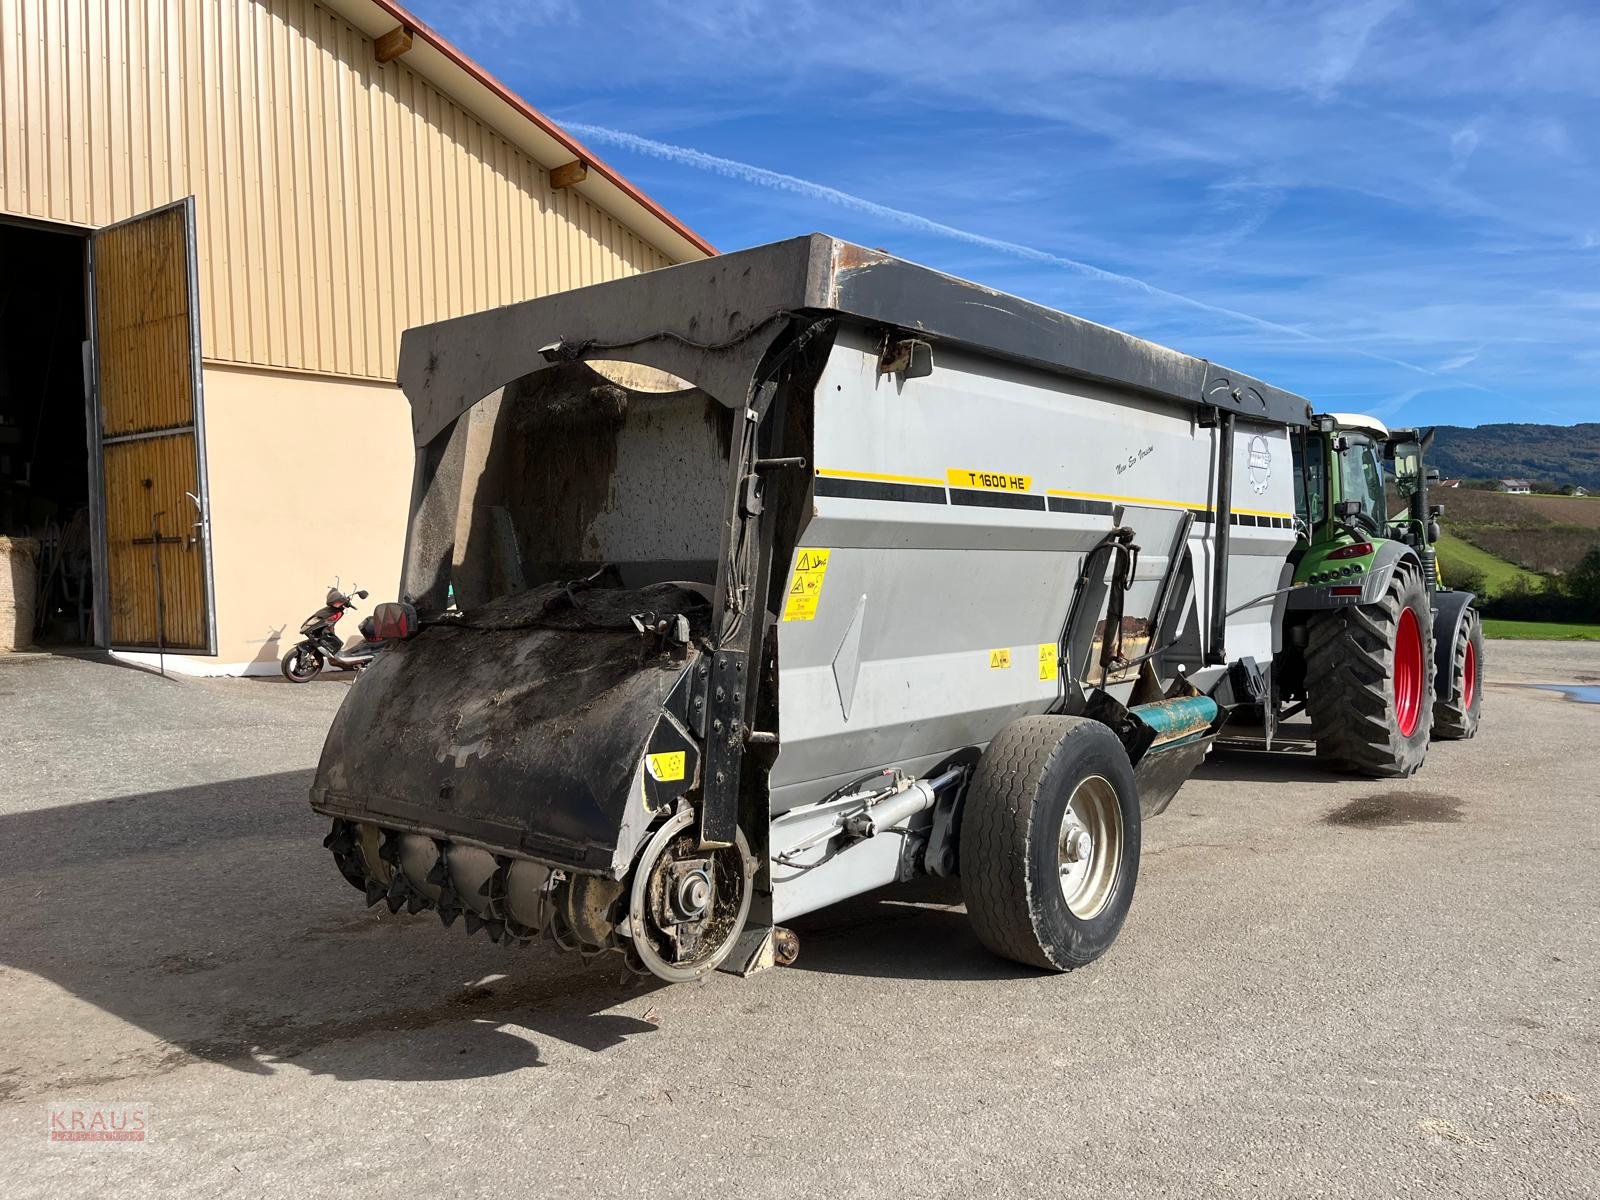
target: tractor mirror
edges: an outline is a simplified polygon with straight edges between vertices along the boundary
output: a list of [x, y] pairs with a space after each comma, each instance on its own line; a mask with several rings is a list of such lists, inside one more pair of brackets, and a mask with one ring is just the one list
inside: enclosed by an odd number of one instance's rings
[[1408, 442], [1391, 446], [1397, 488], [1403, 496], [1409, 497], [1415, 495], [1419, 488], [1422, 474], [1422, 463], [1420, 447], [1414, 442]]

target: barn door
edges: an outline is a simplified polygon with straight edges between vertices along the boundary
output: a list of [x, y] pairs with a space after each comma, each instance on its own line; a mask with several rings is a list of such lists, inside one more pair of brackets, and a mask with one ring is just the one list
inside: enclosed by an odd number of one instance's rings
[[112, 647], [215, 654], [215, 642], [204, 451], [194, 235], [193, 197], [99, 230], [90, 241], [96, 428], [100, 459], [100, 494], [104, 552], [101, 586], [102, 636]]

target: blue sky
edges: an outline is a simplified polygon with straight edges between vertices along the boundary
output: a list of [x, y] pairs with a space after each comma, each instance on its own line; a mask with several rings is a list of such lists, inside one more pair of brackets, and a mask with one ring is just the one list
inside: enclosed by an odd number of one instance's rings
[[1600, 5], [1580, 3], [1221, 3], [1082, 5], [1042, 2], [739, 0], [704, 6], [660, 0], [413, 0], [418, 14], [724, 250], [821, 229], [1249, 371], [1331, 409], [1365, 409], [1400, 423], [1600, 422]]

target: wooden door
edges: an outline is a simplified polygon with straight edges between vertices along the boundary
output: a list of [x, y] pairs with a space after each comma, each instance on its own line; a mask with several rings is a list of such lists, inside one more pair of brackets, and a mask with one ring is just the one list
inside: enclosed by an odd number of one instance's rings
[[216, 653], [207, 511], [194, 238], [193, 197], [97, 231], [91, 242], [95, 398], [104, 545], [102, 581], [103, 635], [112, 647], [206, 654]]

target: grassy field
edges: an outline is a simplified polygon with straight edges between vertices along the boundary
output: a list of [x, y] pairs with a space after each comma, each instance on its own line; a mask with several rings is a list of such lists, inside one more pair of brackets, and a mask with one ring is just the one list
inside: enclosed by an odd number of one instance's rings
[[1508, 497], [1522, 503], [1557, 524], [1600, 528], [1600, 497], [1573, 497], [1556, 495], [1535, 494], [1523, 497]]
[[1447, 533], [1442, 535], [1437, 545], [1443, 581], [1447, 587], [1452, 585], [1453, 568], [1459, 566], [1481, 571], [1484, 577], [1484, 589], [1487, 595], [1497, 595], [1521, 576], [1531, 588], [1538, 589], [1539, 577], [1456, 536]]
[[1518, 495], [1469, 489], [1443, 489], [1429, 492], [1429, 500], [1444, 505], [1446, 522], [1522, 527], [1552, 524], [1575, 527], [1600, 528], [1600, 497], [1570, 497], [1544, 494]]
[[1468, 489], [1446, 489], [1429, 495], [1444, 505], [1443, 526], [1449, 533], [1488, 554], [1493, 560], [1509, 563], [1526, 571], [1564, 573], [1572, 570], [1588, 550], [1600, 543], [1600, 499], [1541, 495], [1514, 495]]
[[1515, 621], [1486, 618], [1482, 621], [1485, 637], [1491, 639], [1540, 640], [1573, 640], [1600, 641], [1600, 624], [1585, 624]]

